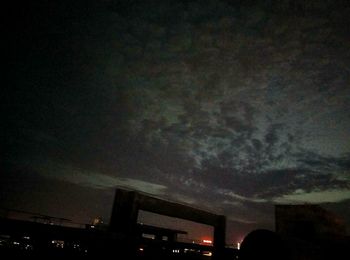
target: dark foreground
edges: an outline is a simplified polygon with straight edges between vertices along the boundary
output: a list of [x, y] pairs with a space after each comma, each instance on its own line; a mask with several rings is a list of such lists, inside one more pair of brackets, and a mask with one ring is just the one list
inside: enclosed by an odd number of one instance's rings
[[[212, 246], [189, 243], [151, 239], [142, 237], [140, 233], [133, 237], [126, 237], [98, 227], [93, 227], [77, 228], [9, 219], [0, 219], [0, 259], [61, 259], [65, 258], [74, 259], [88, 259], [93, 258], [104, 259], [110, 256], [119, 259], [204, 259], [212, 259], [213, 250]], [[229, 259], [236, 259], [238, 254], [238, 250], [226, 248], [225, 253], [222, 257]]]

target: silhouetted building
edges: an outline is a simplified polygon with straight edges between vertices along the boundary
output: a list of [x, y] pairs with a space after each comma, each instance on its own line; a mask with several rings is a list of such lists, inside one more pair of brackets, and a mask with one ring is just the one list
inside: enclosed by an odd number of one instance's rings
[[305, 205], [275, 205], [275, 221], [277, 234], [281, 236], [290, 253], [291, 259], [324, 260], [329, 259], [350, 259], [349, 251], [350, 243], [350, 239], [346, 235], [346, 228], [345, 221], [335, 214], [317, 205], [303, 204]]
[[297, 237], [305, 239], [309, 238], [342, 236], [346, 236], [346, 228], [345, 221], [333, 213], [317, 205], [303, 204], [305, 205], [275, 205], [275, 218], [276, 232], [282, 235], [293, 237]]
[[240, 260], [272, 259], [295, 260], [307, 260], [350, 259], [349, 249], [350, 247], [350, 240], [346, 233], [346, 227], [344, 221], [333, 213], [324, 209], [317, 205], [275, 205], [275, 216], [276, 232], [265, 230], [255, 230], [248, 234], [244, 239], [241, 245], [240, 254]]

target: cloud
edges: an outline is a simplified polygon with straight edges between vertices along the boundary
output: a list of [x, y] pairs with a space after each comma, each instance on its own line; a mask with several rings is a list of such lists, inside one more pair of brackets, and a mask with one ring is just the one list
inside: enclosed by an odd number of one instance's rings
[[228, 220], [241, 223], [242, 224], [255, 224], [261, 221], [264, 222], [264, 220], [268, 219], [268, 213], [271, 209], [267, 202], [262, 200], [249, 198], [235, 194], [232, 194], [234, 199], [230, 198], [225, 198], [222, 203], [224, 208], [223, 211], [225, 216], [227, 216]]
[[[300, 160], [306, 150], [314, 149], [319, 142], [319, 154], [331, 151], [338, 155], [350, 148], [335, 134], [326, 135], [328, 130], [337, 129], [329, 133], [346, 133], [348, 120], [344, 114], [350, 91], [340, 86], [347, 85], [347, 78], [342, 76], [345, 68], [344, 63], [332, 67], [334, 60], [344, 56], [342, 51], [326, 49], [324, 32], [333, 31], [332, 25], [318, 20], [301, 19], [297, 26], [290, 20], [276, 22], [273, 14], [270, 18], [259, 6], [254, 12], [258, 13], [259, 20], [250, 21], [249, 12], [237, 17], [233, 12], [220, 12], [213, 18], [209, 7], [196, 7], [200, 13], [191, 10], [191, 17], [182, 14], [187, 12], [187, 4], [158, 6], [151, 23], [148, 12], [130, 13], [137, 22], [119, 17], [130, 27], [126, 32], [122, 26], [116, 34], [122, 41], [120, 51], [125, 56], [127, 77], [119, 77], [120, 70], [116, 68], [115, 87], [125, 86], [122, 91], [126, 93], [128, 107], [131, 107], [127, 122], [129, 139], [140, 138], [138, 145], [148, 147], [147, 153], [151, 153], [160, 146], [164, 150], [173, 149], [175, 161], [180, 158], [189, 162], [185, 171], [211, 174], [213, 179], [217, 178], [215, 170], [210, 172], [207, 168], [226, 169], [232, 176], [245, 175], [251, 181], [260, 180], [267, 185], [271, 171], [279, 171], [276, 175], [293, 168], [315, 177], [319, 172], [322, 178], [330, 173], [304, 166]], [[136, 59], [130, 57], [123, 47], [128, 48], [129, 42], [138, 45], [153, 46], [152, 53], [147, 52]], [[179, 11], [171, 13], [172, 23], [159, 22], [158, 18], [164, 16], [162, 9]], [[232, 6], [222, 0], [215, 8], [229, 10]], [[167, 163], [160, 171], [183, 176], [179, 171], [167, 169]], [[325, 125], [330, 117], [346, 119], [335, 120], [331, 127]], [[254, 26], [261, 26], [262, 35], [254, 31]], [[285, 184], [294, 186], [292, 175]], [[335, 33], [334, 37], [341, 43], [342, 35]], [[300, 43], [300, 35], [306, 39], [303, 47]], [[317, 25], [321, 25], [317, 31], [308, 31]], [[274, 182], [281, 193], [282, 184]], [[299, 177], [298, 185], [304, 184]], [[318, 120], [310, 120], [316, 116]], [[291, 190], [297, 187], [287, 187]], [[289, 28], [294, 28], [288, 33]]]
[[285, 204], [294, 203], [333, 203], [345, 201], [350, 199], [350, 189], [328, 190], [321, 191], [317, 190], [307, 192], [301, 189], [297, 189], [299, 190], [295, 190], [293, 193], [282, 195], [284, 196], [278, 197], [273, 199], [273, 202], [278, 203], [287, 203]]
[[235, 216], [230, 215], [227, 219], [231, 221], [232, 221], [245, 224], [255, 224], [258, 222], [255, 220], [249, 220], [245, 217], [240, 218]]
[[[219, 190], [218, 193], [225, 196], [237, 201], [249, 202], [260, 203], [264, 203], [269, 202], [265, 199], [263, 199], [251, 197], [247, 197], [240, 195], [237, 194], [229, 190]], [[233, 203], [235, 203], [234, 201]]]
[[76, 184], [81, 186], [88, 187], [95, 189], [107, 189], [111, 188], [122, 187], [139, 191], [147, 193], [154, 195], [163, 195], [166, 193], [167, 187], [163, 185], [158, 184], [137, 179], [129, 178], [116, 177], [107, 175], [99, 172], [90, 171], [68, 164], [61, 163], [50, 160], [44, 161], [28, 162], [28, 166], [33, 168], [37, 172], [44, 177], [56, 179]]
[[198, 202], [196, 201], [198, 200], [194, 199], [194, 196], [188, 196], [180, 193], [176, 193], [175, 191], [170, 194], [171, 198], [172, 198], [176, 201], [177, 201], [190, 205], [194, 205]]

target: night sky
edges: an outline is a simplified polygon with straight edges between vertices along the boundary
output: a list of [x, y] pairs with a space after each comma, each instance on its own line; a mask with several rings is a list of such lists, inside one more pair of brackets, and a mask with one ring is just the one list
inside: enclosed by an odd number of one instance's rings
[[316, 203], [346, 219], [349, 233], [350, 215], [350, 8], [348, 1], [331, 0], [303, 1], [236, 1], [232, 0], [194, 1], [137, 1], [51, 1], [15, 2], [5, 13], [7, 69], [2, 84], [2, 100], [0, 206], [68, 218], [78, 222], [89, 222], [97, 215], [109, 222], [115, 187], [124, 187], [228, 216], [227, 243], [237, 241], [254, 228], [274, 228], [274, 205], [280, 203]]

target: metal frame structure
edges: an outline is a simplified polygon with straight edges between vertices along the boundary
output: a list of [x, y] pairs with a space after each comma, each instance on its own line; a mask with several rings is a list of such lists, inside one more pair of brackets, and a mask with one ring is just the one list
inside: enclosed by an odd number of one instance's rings
[[117, 233], [122, 234], [131, 239], [135, 234], [139, 210], [142, 210], [167, 216], [179, 218], [192, 221], [203, 224], [209, 225], [214, 227], [213, 255], [213, 259], [218, 259], [223, 254], [225, 247], [225, 240], [226, 218], [225, 216], [215, 214], [185, 205], [168, 201], [142, 194], [138, 192], [120, 189], [116, 189], [110, 224], [110, 231]]

